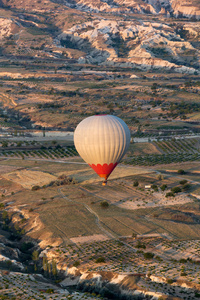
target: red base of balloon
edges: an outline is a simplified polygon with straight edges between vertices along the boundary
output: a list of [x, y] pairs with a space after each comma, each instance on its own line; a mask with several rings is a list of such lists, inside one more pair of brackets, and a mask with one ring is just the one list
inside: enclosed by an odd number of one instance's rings
[[106, 180], [107, 180], [108, 177], [113, 170], [117, 165], [119, 163], [110, 163], [112, 164], [107, 165], [109, 164], [102, 164], [104, 165], [99, 164], [95, 165], [96, 164], [90, 164], [90, 166], [98, 175]]

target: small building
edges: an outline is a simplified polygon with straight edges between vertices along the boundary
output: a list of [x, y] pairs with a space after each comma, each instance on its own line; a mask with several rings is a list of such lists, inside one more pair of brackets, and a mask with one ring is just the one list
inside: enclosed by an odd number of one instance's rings
[[151, 185], [145, 185], [145, 189], [150, 189], [151, 187]]

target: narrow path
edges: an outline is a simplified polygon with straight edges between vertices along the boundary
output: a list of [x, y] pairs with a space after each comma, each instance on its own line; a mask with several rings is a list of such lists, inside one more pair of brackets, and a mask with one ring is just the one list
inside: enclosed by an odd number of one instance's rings
[[98, 198], [102, 200], [108, 200], [108, 199], [98, 195], [94, 193], [89, 191], [85, 188], [81, 187], [78, 188], [83, 191], [88, 193], [88, 194]]
[[[108, 236], [113, 239], [115, 239], [115, 236], [113, 235], [105, 229], [102, 227], [100, 219], [97, 213], [88, 206], [87, 204], [81, 203], [89, 212], [95, 216], [95, 221], [99, 229], [103, 232]], [[80, 204], [80, 202], [73, 200], [70, 199], [63, 194], [65, 193], [63, 193], [61, 188], [59, 188], [58, 191], [64, 199], [65, 199], [70, 202], [74, 202], [75, 203]]]
[[[14, 160], [35, 161], [42, 161], [53, 162], [57, 163], [72, 164], [84, 165], [88, 165], [87, 163], [83, 162], [75, 162], [64, 160], [53, 159], [49, 159], [41, 158], [43, 159], [35, 158], [25, 158], [22, 160], [21, 158], [17, 157], [10, 157], [0, 156], [0, 160], [2, 158], [4, 160]], [[88, 167], [89, 169], [89, 166]]]
[[[118, 238], [117, 238], [105, 229], [101, 224], [100, 218], [99, 218], [98, 214], [87, 205], [83, 203], [81, 203], [89, 212], [95, 216], [96, 220], [97, 221], [95, 221], [100, 230], [103, 232], [112, 239], [118, 240], [119, 241], [125, 245], [125, 246], [129, 248], [134, 252], [136, 252], [136, 249], [127, 243], [123, 241], [122, 241]], [[72, 200], [65, 196], [61, 189], [60, 188], [58, 189], [59, 193], [63, 196], [62, 197], [66, 199], [67, 201], [72, 202], [79, 204], [80, 204], [79, 202]]]

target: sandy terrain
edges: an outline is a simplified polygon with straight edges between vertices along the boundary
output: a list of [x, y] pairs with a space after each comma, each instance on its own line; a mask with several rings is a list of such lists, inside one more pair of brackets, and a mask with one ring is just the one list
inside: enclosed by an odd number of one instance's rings
[[88, 236], [84, 236], [72, 238], [70, 240], [75, 243], [89, 243], [103, 241], [108, 240], [108, 237], [102, 234], [96, 234], [94, 235]]
[[195, 201], [189, 197], [185, 194], [183, 193], [179, 194], [174, 197], [165, 197], [165, 193], [159, 192], [153, 194], [153, 199], [151, 195], [151, 197], [145, 196], [145, 200], [141, 199], [133, 200], [132, 199], [128, 201], [122, 203], [118, 203], [116, 204], [117, 206], [122, 208], [136, 210], [134, 209], [143, 208], [154, 207], [163, 206], [167, 206], [171, 205], [182, 204], [190, 202], [191, 202]]

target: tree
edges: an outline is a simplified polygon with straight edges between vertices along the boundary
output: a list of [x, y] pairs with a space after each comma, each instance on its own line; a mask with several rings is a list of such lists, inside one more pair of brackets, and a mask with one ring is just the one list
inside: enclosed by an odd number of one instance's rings
[[11, 260], [7, 260], [6, 263], [9, 270], [11, 270], [12, 266], [12, 261]]
[[37, 261], [38, 261], [39, 257], [39, 252], [36, 250], [35, 249], [32, 253], [32, 260]]
[[163, 175], [160, 174], [157, 176], [158, 180], [163, 180], [164, 179]]
[[44, 273], [47, 274], [48, 268], [48, 263], [46, 255], [44, 255], [43, 258], [43, 262], [42, 262]]
[[55, 259], [52, 259], [52, 273], [55, 279], [57, 276], [57, 265]]
[[21, 147], [22, 146], [22, 142], [20, 141], [17, 142], [17, 147]]
[[134, 181], [133, 186], [136, 187], [140, 184], [139, 183], [136, 179], [136, 181]]
[[6, 141], [2, 141], [2, 147], [8, 147], [8, 142]]
[[45, 137], [45, 132], [46, 128], [44, 126], [42, 131], [43, 133], [43, 137]]
[[48, 268], [48, 272], [50, 278], [52, 271], [51, 264], [49, 263], [47, 264]]
[[151, 87], [152, 92], [155, 93], [157, 92], [157, 83], [153, 83], [153, 85]]
[[8, 213], [5, 209], [2, 214], [2, 218], [4, 223], [7, 224], [9, 223], [9, 218]]
[[141, 241], [138, 241], [137, 245], [135, 247], [139, 249], [139, 248], [142, 249], [146, 249], [146, 248], [145, 244], [142, 244]]
[[136, 233], [132, 233], [132, 237], [135, 238], [137, 237], [137, 234]]
[[32, 242], [26, 242], [22, 243], [22, 244], [20, 248], [21, 251], [25, 253], [28, 253], [29, 251], [34, 245]]

